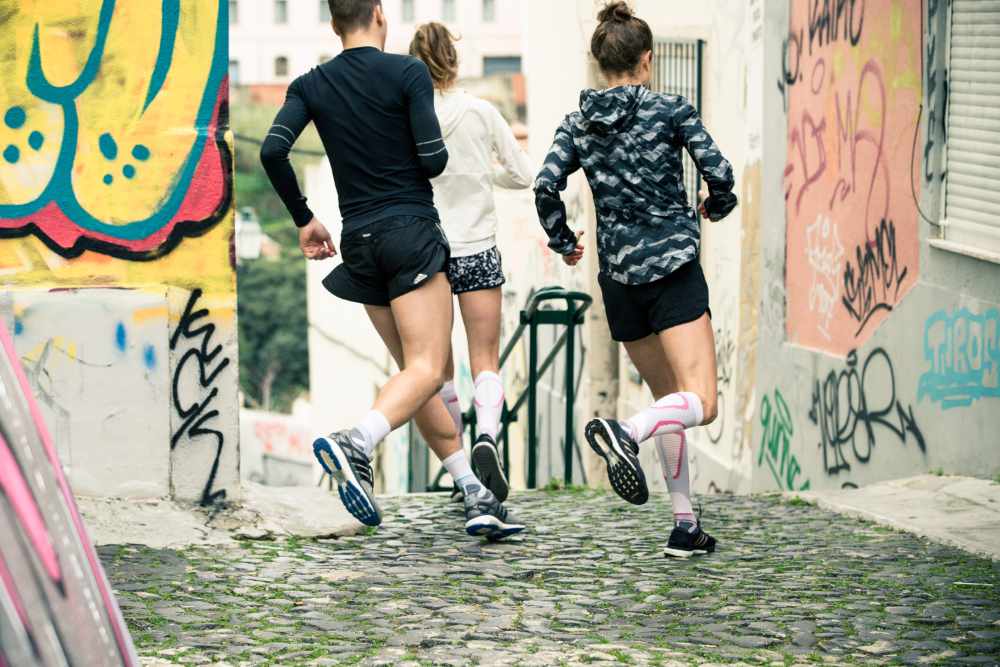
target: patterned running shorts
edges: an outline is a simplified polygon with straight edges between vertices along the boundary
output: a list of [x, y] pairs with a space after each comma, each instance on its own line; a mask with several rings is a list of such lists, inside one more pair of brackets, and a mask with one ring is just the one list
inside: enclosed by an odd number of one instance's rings
[[488, 250], [474, 255], [450, 258], [446, 269], [447, 277], [451, 284], [453, 293], [457, 294], [499, 287], [505, 283], [500, 252], [496, 246]]

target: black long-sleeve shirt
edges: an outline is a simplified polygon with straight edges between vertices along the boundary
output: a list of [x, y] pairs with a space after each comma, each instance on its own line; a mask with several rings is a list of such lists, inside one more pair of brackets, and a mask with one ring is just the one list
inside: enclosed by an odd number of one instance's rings
[[298, 227], [307, 224], [313, 217], [288, 158], [292, 145], [309, 122], [314, 122], [332, 166], [346, 233], [393, 215], [410, 215], [438, 220], [430, 179], [440, 174], [446, 166], [448, 155], [434, 108], [433, 86], [426, 64], [412, 57], [385, 53], [371, 46], [348, 50], [291, 82], [286, 99], [262, 145], [260, 159], [273, 185]]

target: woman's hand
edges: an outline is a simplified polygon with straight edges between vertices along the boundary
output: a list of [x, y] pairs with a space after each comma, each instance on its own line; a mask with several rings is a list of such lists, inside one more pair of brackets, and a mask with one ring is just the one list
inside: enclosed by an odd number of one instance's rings
[[699, 215], [703, 218], [709, 219], [709, 216], [707, 212], [705, 207], [705, 203], [709, 195], [705, 190], [699, 192], [698, 198], [699, 200], [698, 211]]
[[579, 241], [585, 232], [581, 231], [576, 233], [577, 239], [577, 244], [573, 252], [567, 255], [563, 255], [562, 258], [565, 264], [569, 266], [574, 266], [583, 258], [584, 252], [584, 246]]
[[299, 244], [304, 256], [310, 260], [321, 260], [330, 258], [338, 254], [329, 233], [320, 221], [314, 217], [309, 223], [299, 229]]

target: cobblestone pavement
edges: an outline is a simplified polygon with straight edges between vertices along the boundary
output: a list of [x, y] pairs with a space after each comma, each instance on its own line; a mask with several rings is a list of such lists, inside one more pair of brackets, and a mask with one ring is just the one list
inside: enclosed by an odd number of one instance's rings
[[670, 519], [668, 499], [656, 496], [637, 509], [599, 491], [516, 493], [511, 503], [533, 528], [521, 538], [495, 545], [466, 537], [460, 509], [439, 495], [386, 500], [384, 525], [375, 533], [334, 540], [245, 543], [240, 547], [161, 550], [125, 545], [104, 547], [100, 550], [141, 655], [182, 663], [322, 664], [697, 664], [714, 663], [997, 664], [1000, 653], [1000, 564], [906, 535], [776, 498], [711, 497], [703, 499], [705, 526], [721, 540], [718, 553], [686, 561], [666, 560], [661, 553]]

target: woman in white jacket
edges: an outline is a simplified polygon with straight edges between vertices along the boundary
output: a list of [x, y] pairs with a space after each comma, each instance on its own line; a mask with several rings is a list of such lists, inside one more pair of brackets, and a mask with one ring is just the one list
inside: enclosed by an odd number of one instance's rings
[[[445, 171], [433, 181], [435, 203], [451, 247], [451, 256], [447, 274], [456, 295], [467, 333], [471, 368], [475, 383], [474, 402], [480, 435], [473, 446], [472, 458], [480, 479], [502, 501], [507, 497], [508, 485], [495, 447], [504, 398], [504, 388], [499, 374], [499, 358], [503, 273], [495, 236], [497, 223], [493, 186], [524, 190], [532, 185], [534, 170], [503, 117], [491, 104], [455, 87], [458, 71], [458, 56], [454, 45], [455, 37], [441, 23], [429, 23], [419, 27], [410, 47], [410, 54], [422, 60], [428, 67], [435, 87], [435, 105], [449, 157]], [[460, 404], [452, 382], [448, 383], [441, 392], [460, 433], [462, 428]]]

